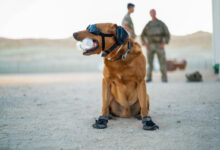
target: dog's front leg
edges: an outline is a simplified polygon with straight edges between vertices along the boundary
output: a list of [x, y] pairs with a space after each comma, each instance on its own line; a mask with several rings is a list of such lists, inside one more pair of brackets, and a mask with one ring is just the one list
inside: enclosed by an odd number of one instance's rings
[[110, 83], [108, 79], [103, 78], [102, 85], [102, 114], [98, 119], [98, 121], [97, 119], [94, 125], [93, 123], [93, 127], [99, 129], [103, 129], [107, 127], [108, 118], [109, 112], [109, 107], [113, 97], [112, 96], [111, 91], [110, 87], [111, 89]]
[[147, 93], [146, 92], [146, 84], [144, 80], [139, 83], [138, 82], [137, 90], [138, 98], [141, 109], [141, 114], [143, 126], [144, 131], [145, 130], [155, 130], [160, 128], [154, 123], [149, 115], [149, 97]]
[[141, 117], [143, 118], [148, 116], [149, 110], [149, 97], [147, 93], [146, 92], [146, 86], [145, 81], [141, 81], [143, 82], [138, 83], [137, 90], [138, 98], [141, 109]]
[[112, 96], [111, 91], [110, 87], [111, 89], [111, 86], [109, 80], [108, 80], [104, 78], [103, 77], [102, 86], [102, 116], [108, 117], [109, 113], [109, 107], [113, 97]]

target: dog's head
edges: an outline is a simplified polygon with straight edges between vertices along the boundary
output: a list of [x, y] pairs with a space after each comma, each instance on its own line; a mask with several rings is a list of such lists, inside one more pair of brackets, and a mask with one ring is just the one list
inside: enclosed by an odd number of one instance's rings
[[117, 24], [106, 23], [102, 23], [100, 24], [93, 24], [88, 26], [86, 30], [81, 31], [73, 33], [73, 37], [78, 41], [81, 41], [85, 39], [86, 38], [92, 39], [93, 43], [93, 47], [89, 49], [84, 49], [83, 54], [84, 55], [100, 54], [102, 51], [105, 52], [111, 48], [115, 43], [118, 45], [125, 43], [128, 38], [128, 34], [125, 30], [125, 29], [120, 26], [115, 25]]

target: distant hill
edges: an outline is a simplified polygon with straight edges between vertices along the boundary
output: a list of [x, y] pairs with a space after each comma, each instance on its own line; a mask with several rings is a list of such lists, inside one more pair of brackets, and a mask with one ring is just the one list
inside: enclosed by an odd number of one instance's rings
[[[81, 72], [100, 71], [102, 67], [102, 57], [98, 55], [94, 55], [90, 57], [83, 56], [81, 51], [76, 51], [76, 41], [72, 37], [64, 39], [14, 39], [0, 38], [0, 73], [40, 73], [63, 72]], [[166, 54], [168, 59], [175, 59], [179, 60], [186, 59], [188, 64], [186, 69], [193, 69], [193, 70], [212, 68], [212, 61], [211, 42], [211, 35], [212, 34], [200, 31], [189, 35], [183, 36], [172, 36], [170, 44], [166, 48]], [[145, 55], [146, 53], [145, 47], [143, 51]]]
[[171, 38], [170, 44], [167, 46], [171, 48], [184, 47], [198, 47], [202, 49], [205, 49], [210, 50], [212, 46], [212, 34], [207, 32], [199, 31], [197, 32], [195, 32], [195, 33], [183, 36], [174, 36], [174, 34]]
[[[76, 42], [73, 38], [59, 39], [14, 39], [0, 38], [0, 50], [3, 49], [12, 49], [19, 48], [17, 49], [24, 48], [32, 47], [43, 48], [61, 48], [66, 49], [64, 48], [70, 49], [75, 48], [76, 44]], [[198, 47], [198, 48], [210, 50], [211, 48], [212, 34], [207, 32], [199, 31], [188, 35], [182, 36], [174, 36], [174, 34], [171, 38], [171, 40], [168, 46], [170, 48], [192, 47]]]
[[24, 48], [32, 47], [49, 48], [71, 48], [71, 49], [76, 46], [76, 42], [73, 38], [59, 39], [14, 39], [0, 38], [0, 50], [3, 49], [12, 49], [19, 48], [17, 49]]

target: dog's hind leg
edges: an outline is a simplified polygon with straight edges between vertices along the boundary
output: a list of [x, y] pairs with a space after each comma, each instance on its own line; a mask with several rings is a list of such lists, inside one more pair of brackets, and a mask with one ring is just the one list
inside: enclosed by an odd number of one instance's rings
[[137, 99], [136, 103], [134, 103], [131, 107], [131, 112], [132, 116], [133, 116], [139, 120], [141, 120], [140, 107], [139, 101]]
[[111, 101], [110, 108], [110, 114], [114, 115], [112, 116], [120, 117], [122, 113], [122, 109], [123, 109], [121, 105], [115, 100], [114, 99]]

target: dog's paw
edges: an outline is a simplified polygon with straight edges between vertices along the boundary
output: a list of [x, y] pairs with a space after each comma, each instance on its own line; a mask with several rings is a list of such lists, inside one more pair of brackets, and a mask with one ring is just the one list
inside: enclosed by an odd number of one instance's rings
[[95, 120], [95, 124], [93, 124], [93, 128], [99, 129], [103, 129], [107, 128], [108, 118], [104, 116], [101, 116], [97, 119], [99, 120]]
[[144, 130], [154, 130], [159, 129], [159, 126], [155, 124], [152, 120], [150, 116], [146, 116], [148, 117], [145, 117], [142, 119], [143, 127]]

